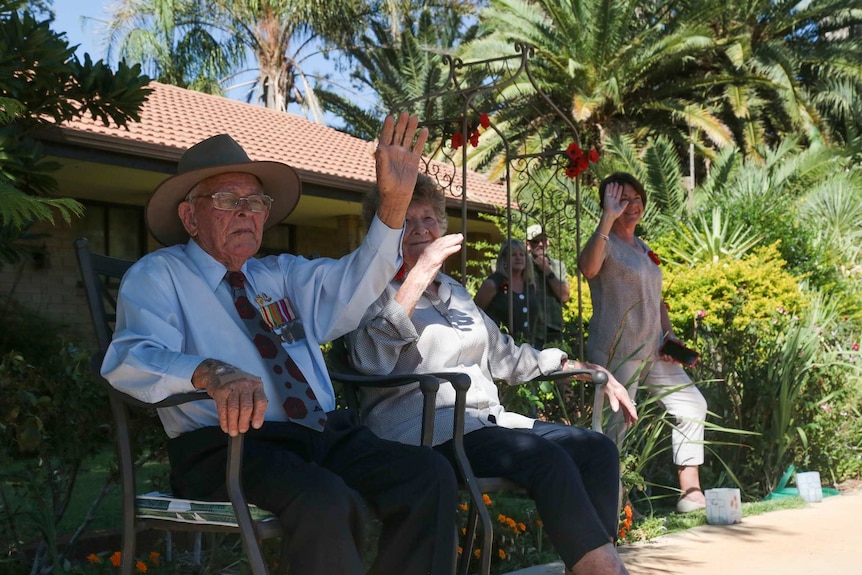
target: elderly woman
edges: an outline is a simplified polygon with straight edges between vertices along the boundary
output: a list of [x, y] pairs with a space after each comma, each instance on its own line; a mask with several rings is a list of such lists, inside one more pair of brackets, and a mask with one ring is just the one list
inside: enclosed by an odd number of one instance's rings
[[[495, 271], [481, 284], [474, 297], [475, 304], [499, 325], [504, 325], [516, 341], [534, 342], [535, 326], [539, 324], [538, 320], [541, 309], [537, 295], [533, 265], [528, 265], [526, 246], [519, 240], [511, 239], [502, 244], [497, 257]], [[509, 321], [509, 293], [512, 297], [512, 322]]]
[[[707, 406], [703, 397], [681, 366], [659, 350], [666, 340], [677, 342], [662, 297], [662, 274], [659, 260], [646, 243], [634, 234], [643, 215], [647, 198], [643, 185], [632, 175], [620, 172], [606, 177], [599, 186], [599, 199], [602, 213], [597, 229], [579, 254], [578, 265], [590, 287], [593, 310], [586, 352], [589, 359], [609, 367], [618, 380], [626, 384], [633, 400], [640, 384], [645, 385], [650, 393], [657, 394], [665, 408], [677, 421], [672, 433], [673, 459], [677, 469], [681, 492], [676, 508], [680, 513], [705, 508], [705, 499], [700, 484], [698, 470], [704, 459], [703, 435]], [[604, 430], [620, 446], [627, 428], [619, 415], [604, 413], [610, 419]], [[597, 393], [593, 414], [593, 428], [601, 431], [603, 412], [601, 395]]]
[[[447, 257], [459, 251], [463, 238], [460, 234], [442, 235], [446, 231], [445, 196], [432, 179], [420, 175], [406, 217], [406, 227], [402, 241], [403, 267], [378, 300], [368, 309], [359, 328], [347, 336], [349, 357], [356, 370], [370, 375], [461, 370], [473, 379], [467, 397], [464, 446], [476, 476], [503, 476], [525, 487], [534, 501], [555, 549], [562, 555], [568, 574], [627, 574], [613, 544], [618, 524], [619, 470], [618, 451], [609, 439], [591, 430], [540, 421], [506, 411], [500, 403], [494, 379], [516, 384], [568, 367], [602, 369], [596, 366], [569, 361], [560, 349], [537, 350], [526, 344], [519, 346], [477, 307], [463, 286], [439, 270]], [[402, 388], [365, 391], [362, 400], [365, 422], [381, 437], [419, 445], [422, 397], [416, 385]], [[455, 465], [451, 436], [455, 394], [450, 386], [442, 386], [436, 400], [434, 447]], [[623, 412], [627, 421], [636, 419], [636, 412], [623, 387], [611, 377], [605, 391], [612, 405]], [[372, 192], [365, 204], [366, 217], [376, 211], [377, 195]]]

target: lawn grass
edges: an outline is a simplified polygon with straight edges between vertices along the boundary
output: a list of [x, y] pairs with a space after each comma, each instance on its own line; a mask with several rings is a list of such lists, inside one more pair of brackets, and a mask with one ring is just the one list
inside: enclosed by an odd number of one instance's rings
[[[111, 472], [111, 468], [116, 466], [114, 451], [108, 448], [98, 455], [85, 461], [79, 473], [69, 506], [59, 526], [59, 533], [73, 532], [85, 518], [97, 495], [102, 488]], [[114, 484], [94, 513], [94, 518], [88, 529], [95, 531], [107, 530], [120, 531], [122, 514], [119, 485]], [[137, 489], [139, 493], [167, 488], [169, 470], [167, 464], [149, 462], [136, 475], [138, 482]]]

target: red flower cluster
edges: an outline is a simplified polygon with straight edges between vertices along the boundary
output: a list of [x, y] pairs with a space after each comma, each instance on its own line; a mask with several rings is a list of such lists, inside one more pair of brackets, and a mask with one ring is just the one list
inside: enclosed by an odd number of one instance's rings
[[565, 173], [569, 178], [574, 179], [589, 168], [589, 163], [597, 163], [599, 159], [598, 151], [594, 148], [585, 153], [574, 141], [567, 148], [566, 153], [570, 161]]
[[[486, 131], [490, 126], [490, 120], [488, 114], [483, 112], [480, 116], [479, 120], [479, 124], [470, 134], [468, 141], [474, 147], [478, 146], [480, 132], [479, 127]], [[453, 150], [459, 149], [465, 143], [463, 142], [464, 134], [460, 131], [456, 131], [452, 136], [451, 142]]]
[[660, 266], [661, 262], [657, 255], [651, 250], [650, 250], [647, 255], [655, 265]]

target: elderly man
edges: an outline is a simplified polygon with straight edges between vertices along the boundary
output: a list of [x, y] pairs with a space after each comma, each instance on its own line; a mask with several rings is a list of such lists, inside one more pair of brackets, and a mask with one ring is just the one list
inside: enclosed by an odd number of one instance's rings
[[401, 264], [400, 247], [406, 209], [409, 205], [427, 130], [417, 131], [417, 118], [403, 115], [385, 120], [376, 150], [377, 184], [384, 198], [365, 240], [356, 251], [338, 260], [310, 260], [286, 254], [255, 259], [265, 229], [286, 218], [299, 200], [300, 182], [295, 170], [279, 162], [251, 161], [241, 147], [227, 135], [214, 136], [189, 148], [180, 160], [178, 174], [164, 181], [154, 192], [147, 207], [147, 222], [153, 236], [168, 247], [145, 256], [130, 269], [120, 287], [116, 330], [102, 367], [102, 373], [116, 388], [149, 403], [179, 392], [205, 390], [214, 400], [159, 410], [168, 437], [172, 488], [183, 497], [226, 500], [224, 480], [227, 436], [246, 432], [243, 479], [248, 500], [278, 515], [289, 539], [287, 554], [293, 574], [362, 574], [362, 495], [384, 521], [377, 558], [368, 573], [451, 574], [455, 561], [456, 479], [449, 463], [430, 449], [381, 440], [345, 410], [336, 410], [334, 393], [319, 346], [355, 328], [367, 308], [377, 299]]
[[550, 240], [541, 225], [535, 224], [528, 226], [526, 233], [527, 247], [533, 262], [536, 280], [538, 285], [537, 293], [539, 301], [539, 306], [542, 311], [539, 322], [535, 327], [536, 338], [533, 345], [541, 349], [548, 343], [560, 344], [563, 340], [563, 323], [562, 306], [566, 304], [571, 296], [566, 267], [562, 261], [551, 258], [547, 252], [550, 244]]

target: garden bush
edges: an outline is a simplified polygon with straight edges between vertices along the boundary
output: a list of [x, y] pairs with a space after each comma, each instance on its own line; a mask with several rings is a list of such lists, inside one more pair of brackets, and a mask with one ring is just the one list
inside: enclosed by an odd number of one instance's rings
[[[22, 306], [7, 303], [4, 317], [5, 329], [0, 339], [0, 488], [0, 538], [3, 548], [0, 567], [36, 573], [50, 568], [56, 572], [68, 562], [100, 503], [116, 484], [117, 472], [113, 468], [89, 505], [88, 512], [80, 518], [70, 533], [59, 533], [58, 528], [66, 515], [77, 480], [85, 471], [85, 461], [112, 448], [111, 414], [107, 395], [101, 383], [95, 381], [90, 369], [91, 347], [64, 333], [63, 327]], [[141, 422], [140, 432], [135, 435], [148, 459], [161, 458], [164, 454], [154, 447], [164, 443], [164, 434], [153, 417]]]

